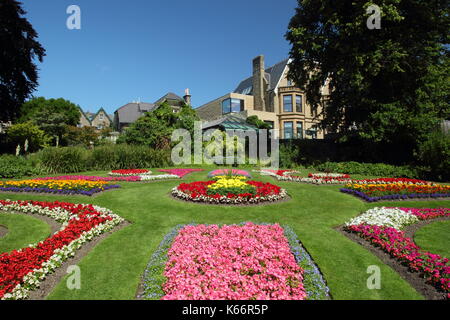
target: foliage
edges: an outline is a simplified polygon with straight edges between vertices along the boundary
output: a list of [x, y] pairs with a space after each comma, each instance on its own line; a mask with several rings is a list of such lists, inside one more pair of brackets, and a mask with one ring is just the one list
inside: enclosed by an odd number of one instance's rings
[[35, 167], [31, 161], [24, 157], [18, 157], [11, 155], [0, 155], [0, 178], [21, 178], [25, 176], [30, 176], [40, 174], [40, 170]]
[[1, 104], [0, 121], [6, 121], [16, 119], [19, 113], [19, 107], [31, 94], [36, 88], [38, 84], [38, 70], [34, 60], [42, 62], [45, 55], [45, 50], [36, 39], [39, 36], [30, 23], [24, 16], [26, 13], [22, 8], [21, 3], [15, 0], [2, 0], [0, 4], [0, 40], [2, 49], [0, 52], [0, 98]]
[[67, 126], [66, 131], [63, 138], [69, 146], [73, 146], [82, 145], [88, 147], [97, 143], [98, 143], [100, 135], [94, 127], [83, 127], [81, 128], [73, 126]]
[[247, 123], [256, 127], [259, 129], [268, 129], [266, 130], [272, 129], [271, 125], [258, 118], [258, 116], [254, 115], [249, 117], [246, 120]]
[[419, 145], [417, 153], [417, 156], [423, 166], [423, 175], [429, 179], [433, 179], [439, 181], [450, 181], [450, 135], [437, 130], [432, 132], [424, 142]]
[[27, 122], [15, 124], [8, 128], [7, 135], [9, 142], [15, 146], [20, 145], [23, 150], [26, 140], [28, 140], [28, 151], [33, 152], [38, 150], [43, 147], [47, 144], [49, 140], [44, 131], [42, 130], [36, 125], [30, 121]]
[[171, 145], [171, 137], [173, 130], [183, 128], [193, 132], [194, 126], [194, 122], [199, 120], [196, 113], [189, 105], [183, 105], [178, 113], [174, 113], [172, 108], [168, 103], [164, 102], [156, 110], [147, 113], [136, 121], [130, 127], [126, 129], [122, 136], [119, 136], [118, 143], [123, 143], [148, 146], [157, 149], [169, 149]]
[[[298, 8], [290, 23], [286, 37], [292, 43], [291, 55], [292, 61], [289, 75], [300, 87], [305, 89], [308, 102], [316, 109], [323, 104], [325, 117], [322, 126], [345, 137], [357, 135], [371, 142], [383, 142], [406, 146], [411, 150], [442, 120], [449, 117], [449, 70], [448, 45], [450, 24], [448, 2], [443, 0], [435, 1], [405, 0], [382, 0], [375, 3], [382, 9], [381, 30], [371, 30], [365, 25], [370, 15], [365, 12], [370, 3], [362, 1], [298, 1]], [[325, 102], [321, 94], [322, 86], [329, 82], [330, 93]]]
[[280, 167], [285, 168], [293, 168], [298, 166], [299, 148], [297, 148], [294, 144], [288, 143], [284, 143], [286, 144], [280, 144]]
[[324, 172], [332, 172], [348, 174], [357, 174], [371, 176], [396, 177], [417, 178], [418, 174], [416, 170], [407, 166], [397, 166], [389, 165], [381, 163], [375, 164], [370, 163], [348, 162], [326, 162], [315, 166], [316, 170]]
[[37, 157], [39, 158], [41, 167], [45, 172], [54, 174], [57, 173], [70, 173], [81, 172], [86, 171], [87, 167], [86, 165], [87, 159], [87, 150], [81, 147], [65, 147], [59, 148], [53, 147], [49, 147], [44, 149], [37, 153]]

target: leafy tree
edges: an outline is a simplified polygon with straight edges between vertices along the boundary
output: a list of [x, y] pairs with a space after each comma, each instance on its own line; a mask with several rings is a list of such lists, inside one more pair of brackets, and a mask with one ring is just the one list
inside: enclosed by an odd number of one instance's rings
[[66, 134], [67, 126], [76, 126], [80, 120], [80, 113], [79, 106], [67, 100], [61, 98], [57, 99], [46, 99], [42, 97], [34, 98], [24, 103], [21, 108], [21, 116], [19, 121], [33, 121], [53, 139], [53, 144], [59, 144], [62, 140], [63, 136]]
[[158, 149], [168, 149], [171, 145], [171, 137], [173, 130], [182, 128], [193, 131], [194, 123], [198, 118], [194, 110], [189, 105], [183, 105], [178, 113], [174, 113], [172, 107], [166, 103], [162, 103], [157, 109], [152, 112], [147, 113], [130, 126], [118, 139], [118, 143], [123, 143], [145, 145]]
[[37, 151], [42, 148], [46, 146], [49, 140], [48, 136], [46, 135], [44, 131], [40, 129], [37, 125], [30, 121], [28, 122], [15, 124], [8, 128], [7, 133], [8, 140], [15, 146], [20, 145], [22, 150], [24, 149], [25, 141], [28, 140], [28, 151], [33, 152]]
[[0, 3], [0, 41], [2, 49], [0, 51], [0, 121], [7, 121], [16, 119], [19, 113], [19, 109], [23, 102], [28, 98], [38, 85], [38, 70], [34, 60], [42, 62], [45, 55], [45, 50], [36, 39], [38, 37], [37, 33], [32, 26], [24, 16], [26, 12], [22, 8], [21, 3], [15, 0], [2, 0]]
[[84, 127], [80, 128], [73, 126], [67, 126], [63, 138], [67, 143], [70, 146], [85, 145], [83, 146], [90, 147], [93, 143], [95, 146], [99, 140], [100, 135], [94, 127]]
[[[448, 0], [431, 1], [411, 0], [381, 0], [375, 2], [381, 9], [381, 29], [370, 30], [365, 23], [370, 16], [365, 11], [372, 2], [319, 0], [299, 1], [295, 16], [291, 20], [286, 37], [292, 45], [290, 56], [293, 60], [290, 67], [289, 77], [305, 90], [308, 102], [315, 108], [324, 106], [324, 120], [321, 126], [337, 133], [346, 138], [355, 135], [372, 142], [382, 142], [406, 145], [412, 151], [420, 141], [426, 140], [428, 132], [437, 126], [441, 120], [449, 117], [449, 74], [448, 45], [450, 24]], [[326, 82], [330, 83], [330, 93], [325, 102], [321, 92], [322, 87]]]
[[256, 127], [259, 129], [268, 129], [266, 130], [272, 129], [271, 125], [258, 118], [258, 116], [254, 115], [249, 117], [246, 120], [247, 123]]

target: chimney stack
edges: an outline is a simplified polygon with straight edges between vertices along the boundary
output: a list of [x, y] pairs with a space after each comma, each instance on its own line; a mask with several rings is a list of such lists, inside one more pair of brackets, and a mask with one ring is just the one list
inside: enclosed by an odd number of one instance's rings
[[189, 88], [188, 87], [185, 91], [185, 96], [183, 97], [186, 103], [186, 104], [191, 106], [191, 97]]
[[264, 57], [265, 56], [261, 55], [253, 59], [253, 87], [254, 105], [254, 109], [261, 111], [266, 111], [265, 94], [265, 68]]

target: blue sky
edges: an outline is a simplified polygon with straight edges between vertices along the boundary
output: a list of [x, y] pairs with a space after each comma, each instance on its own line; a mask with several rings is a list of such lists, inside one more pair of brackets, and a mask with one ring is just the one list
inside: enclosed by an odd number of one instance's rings
[[[43, 63], [39, 64], [40, 72], [39, 86], [34, 95], [49, 98], [62, 97], [80, 105], [84, 110], [95, 111], [103, 106], [110, 114], [122, 105], [138, 99], [152, 103], [169, 91], [183, 96], [185, 87], [191, 89], [193, 107], [197, 107], [234, 90], [240, 81], [252, 74], [252, 58], [264, 53], [267, 67], [288, 57], [290, 46], [284, 37], [289, 22], [295, 11], [297, 0], [195, 0], [191, 1], [173, 0], [131, 0], [127, 1], [111, 0], [23, 0], [24, 7], [27, 12], [26, 16], [39, 34], [39, 40], [48, 52]], [[68, 6], [75, 4], [81, 8], [81, 30], [69, 30], [66, 26], [66, 21], [69, 16], [66, 12]]]

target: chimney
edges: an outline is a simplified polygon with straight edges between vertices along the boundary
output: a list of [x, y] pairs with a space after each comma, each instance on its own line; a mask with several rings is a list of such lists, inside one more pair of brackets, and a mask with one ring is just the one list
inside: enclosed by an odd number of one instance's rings
[[185, 91], [185, 96], [183, 97], [186, 103], [186, 104], [191, 106], [191, 97], [189, 88], [188, 87]]
[[264, 111], [266, 110], [265, 99], [265, 77], [264, 79], [265, 71], [264, 57], [265, 56], [261, 55], [253, 59], [253, 85], [254, 107], [255, 110]]

